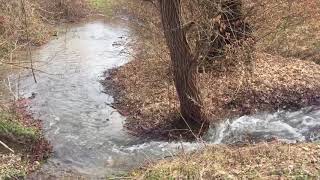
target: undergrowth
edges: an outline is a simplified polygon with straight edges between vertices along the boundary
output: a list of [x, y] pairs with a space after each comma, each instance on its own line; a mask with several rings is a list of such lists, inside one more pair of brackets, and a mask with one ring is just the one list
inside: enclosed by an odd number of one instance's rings
[[[5, 119], [2, 117], [1, 117], [0, 124], [0, 136], [4, 137], [5, 136], [10, 136], [14, 137], [18, 139], [22, 138], [23, 139], [27, 139], [33, 141], [37, 140], [39, 137], [39, 133], [36, 129], [32, 128], [25, 127], [18, 122], [13, 121], [11, 120]], [[1, 115], [2, 116], [3, 116], [3, 111]]]
[[66, 21], [68, 22], [77, 20], [86, 17], [90, 11], [90, 8], [85, 0], [55, 0], [51, 1], [39, 0], [0, 0], [0, 58], [1, 66], [8, 64], [18, 66], [28, 66], [28, 59], [25, 59], [22, 64], [18, 64], [16, 56], [18, 52], [25, 49], [30, 46], [40, 46], [49, 40], [51, 36], [56, 34], [54, 29], [54, 25]]
[[[250, 1], [244, 9], [251, 9], [253, 5], [255, 10], [248, 19], [254, 28], [253, 36], [256, 41], [255, 46], [225, 47], [226, 57], [211, 63], [209, 71], [198, 74], [199, 87], [202, 93], [205, 111], [210, 121], [215, 122], [236, 116], [247, 115], [260, 111], [275, 111], [279, 109], [295, 110], [305, 106], [320, 104], [320, 75], [320, 66], [316, 64], [317, 60], [319, 36], [319, 6], [315, 6], [318, 2], [313, 0], [308, 2], [297, 0], [291, 4], [286, 1]], [[110, 73], [111, 77], [106, 79], [106, 85], [113, 83], [116, 87], [116, 106], [124, 115], [128, 116], [125, 126], [135, 135], [145, 135], [155, 137], [167, 137], [180, 138], [180, 133], [190, 134], [190, 128], [178, 126], [184, 123], [175, 121], [179, 118], [179, 102], [177, 98], [172, 75], [171, 63], [168, 50], [165, 43], [158, 9], [152, 4], [147, 2], [143, 3], [135, 1], [130, 1], [123, 6], [133, 18], [132, 29], [136, 37], [132, 42], [128, 43], [130, 47], [134, 49], [135, 53], [130, 53], [134, 60]], [[304, 53], [309, 50], [313, 52], [311, 57]], [[308, 33], [304, 33], [303, 29], [308, 29]], [[194, 17], [186, 15], [185, 19]], [[303, 47], [299, 45], [303, 41]]]
[[120, 2], [116, 2], [112, 0], [90, 0], [90, 4], [96, 9], [101, 12], [108, 17], [110, 17], [114, 15], [115, 12], [116, 11], [114, 10], [118, 8], [113, 7]]
[[[1, 141], [7, 140], [5, 142], [9, 144], [10, 143], [10, 146], [16, 144], [9, 141], [14, 138], [17, 143], [18, 139], [25, 140], [29, 140], [33, 141], [37, 138], [37, 134], [38, 134], [36, 130], [32, 128], [25, 127], [17, 121], [17, 117], [6, 111], [0, 111], [0, 133]], [[21, 153], [16, 154], [9, 151], [3, 147], [1, 147], [0, 160], [0, 179], [7, 179], [23, 177], [27, 174], [28, 163], [23, 160]], [[13, 148], [16, 150], [20, 148], [18, 144], [11, 148]]]
[[42, 161], [49, 157], [51, 150], [51, 148], [49, 144], [41, 134], [41, 128], [40, 121], [33, 120], [27, 112], [24, 107], [13, 107], [9, 109], [1, 109], [0, 114], [0, 141], [5, 144], [0, 145], [0, 179], [6, 179], [23, 178], [29, 173], [37, 169]]
[[[259, 111], [276, 111], [280, 109], [294, 110], [307, 106], [320, 103], [320, 79], [319, 52], [320, 25], [319, 20], [319, 2], [315, 0], [307, 1], [298, 0], [292, 1], [254, 1], [248, 0], [246, 8], [251, 9], [253, 5], [255, 10], [248, 19], [254, 30], [253, 36], [256, 41], [253, 47], [248, 54], [246, 47], [226, 48], [226, 56], [211, 64], [210, 70], [199, 74], [199, 86], [201, 90], [206, 114], [213, 123], [228, 118], [255, 113]], [[171, 138], [181, 140], [181, 131], [190, 134], [190, 129], [179, 129], [175, 122], [179, 117], [179, 104], [173, 82], [171, 64], [168, 51], [163, 36], [161, 22], [158, 9], [151, 3], [143, 3], [136, 1], [130, 1], [124, 6], [134, 19], [132, 27], [137, 38], [133, 40], [132, 47], [137, 52], [132, 54], [133, 60], [119, 69], [109, 72], [110, 77], [106, 78], [105, 84], [108, 88], [113, 82], [116, 98], [115, 105], [123, 115], [127, 116], [126, 127], [135, 135], [139, 136]], [[241, 146], [209, 145], [205, 148], [192, 153], [182, 153], [174, 157], [165, 159], [155, 163], [147, 165], [129, 175], [128, 178], [137, 179], [298, 179], [318, 179], [320, 175], [320, 146], [316, 143], [285, 144], [276, 142]], [[204, 0], [196, 2], [208, 2]]]
[[316, 179], [320, 177], [320, 144], [283, 144], [275, 142], [268, 144], [262, 144], [240, 147], [216, 146], [207, 147], [207, 148], [191, 154], [181, 154], [174, 158], [166, 160], [163, 160], [155, 164], [132, 173], [130, 178], [135, 179], [157, 180], [164, 179]]
[[[31, 56], [31, 50], [42, 45], [56, 35], [55, 26], [61, 23], [78, 21], [90, 14], [91, 10], [86, 0], [14, 0], [0, 0], [0, 48], [1, 102], [0, 119], [0, 141], [5, 144], [0, 144], [0, 179], [14, 179], [23, 178], [29, 173], [37, 169], [42, 161], [49, 157], [51, 149], [49, 144], [43, 136], [40, 121], [33, 119], [31, 115], [27, 112], [25, 105], [22, 105], [25, 100], [18, 100], [14, 105], [9, 108], [2, 108], [8, 105], [7, 100], [12, 90], [11, 84], [7, 78], [7, 74], [15, 74], [18, 70], [34, 68]], [[10, 89], [8, 92], [3, 89]], [[26, 52], [25, 56], [21, 52]], [[20, 98], [16, 96], [14, 99]]]

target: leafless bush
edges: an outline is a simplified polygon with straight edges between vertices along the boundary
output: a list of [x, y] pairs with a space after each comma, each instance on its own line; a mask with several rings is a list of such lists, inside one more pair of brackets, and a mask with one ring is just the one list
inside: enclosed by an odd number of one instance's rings
[[41, 0], [0, 0], [0, 60], [3, 62], [12, 61], [14, 54], [14, 52], [23, 48], [28, 44], [34, 46], [40, 45], [46, 42], [52, 33], [52, 24], [62, 19], [66, 19], [70, 20], [83, 17], [87, 14], [89, 10], [86, 5], [84, 0], [55, 0], [51, 1]]
[[[195, 54], [199, 53], [204, 60], [208, 54], [212, 57], [212, 50], [216, 55], [220, 48], [211, 49], [214, 47], [222, 45], [233, 39], [239, 40], [242, 37], [252, 36], [256, 41], [256, 50], [276, 54], [287, 57], [294, 57], [315, 60], [319, 58], [320, 38], [319, 40], [320, 25], [319, 21], [320, 17], [320, 2], [316, 0], [307, 1], [299, 0], [287, 1], [283, 0], [279, 1], [274, 0], [270, 1], [256, 0], [258, 1], [246, 0], [241, 1], [237, 0], [225, 0], [221, 1], [203, 0], [192, 0], [188, 1], [182, 1], [184, 25], [189, 25], [190, 31], [188, 32], [189, 42], [192, 46]], [[144, 36], [150, 36], [154, 35], [160, 37], [161, 31], [161, 26], [156, 2], [152, 4], [148, 2], [144, 2], [137, 0], [133, 0], [126, 4], [127, 8], [136, 17], [143, 22], [144, 27], [148, 29]], [[211, 45], [211, 48], [207, 47]]]
[[87, 0], [58, 0], [48, 1], [38, 0], [39, 2], [39, 6], [38, 7], [39, 11], [42, 16], [42, 18], [44, 18], [51, 22], [60, 21], [64, 19], [66, 20], [73, 21], [84, 17], [88, 14], [90, 10], [86, 1]]

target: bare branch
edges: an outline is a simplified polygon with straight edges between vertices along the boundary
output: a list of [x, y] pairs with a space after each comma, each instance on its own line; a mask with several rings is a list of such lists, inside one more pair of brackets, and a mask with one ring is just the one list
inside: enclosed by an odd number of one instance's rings
[[9, 147], [3, 142], [0, 140], [0, 144], [11, 152], [14, 153], [14, 150], [13, 150]]

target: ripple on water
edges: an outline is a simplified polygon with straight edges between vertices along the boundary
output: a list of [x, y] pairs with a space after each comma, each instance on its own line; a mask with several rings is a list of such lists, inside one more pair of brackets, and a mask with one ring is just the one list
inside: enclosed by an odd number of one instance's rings
[[320, 109], [316, 107], [309, 107], [303, 109], [299, 111], [291, 112], [285, 111], [281, 111], [271, 114], [265, 113], [252, 116], [245, 116], [235, 119], [226, 121], [219, 124], [214, 127], [216, 128], [211, 128], [207, 136], [207, 138], [210, 142], [219, 144], [220, 143], [224, 143], [229, 144], [241, 142], [252, 142], [267, 141], [272, 139], [276, 139], [282, 141], [291, 143], [305, 141], [311, 141], [311, 142], [320, 140]]

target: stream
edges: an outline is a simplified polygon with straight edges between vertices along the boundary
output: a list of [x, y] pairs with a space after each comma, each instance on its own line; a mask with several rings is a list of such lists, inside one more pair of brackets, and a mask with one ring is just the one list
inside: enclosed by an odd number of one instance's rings
[[[115, 42], [124, 41], [130, 34], [130, 29], [122, 24], [105, 23], [101, 19], [92, 22], [69, 26], [66, 32], [39, 49], [33, 52], [33, 58], [36, 62], [36, 68], [42, 71], [36, 73], [38, 83], [34, 83], [33, 76], [29, 73], [22, 77], [20, 83], [20, 91], [24, 97], [34, 96], [31, 102], [30, 110], [36, 118], [43, 120], [45, 135], [53, 146], [53, 153], [51, 158], [45, 163], [40, 172], [53, 177], [63, 177], [66, 172], [71, 172], [96, 179], [104, 177], [108, 175], [124, 173], [133, 168], [142, 165], [143, 163], [173, 155], [181, 150], [188, 151], [199, 149], [204, 145], [200, 143], [178, 142], [147, 142], [127, 134], [123, 126], [125, 119], [111, 105], [114, 99], [109, 95], [103, 93], [103, 88], [100, 83], [104, 71], [121, 66], [130, 61], [129, 57], [121, 54], [122, 46], [114, 46]], [[283, 111], [271, 114], [263, 113], [252, 116], [246, 116], [224, 122], [210, 129], [205, 138], [207, 144], [218, 144], [223, 143], [232, 144], [245, 141], [249, 138], [254, 142], [275, 138], [292, 143], [302, 141], [320, 141], [320, 107], [309, 107], [296, 112], [287, 112]]]

